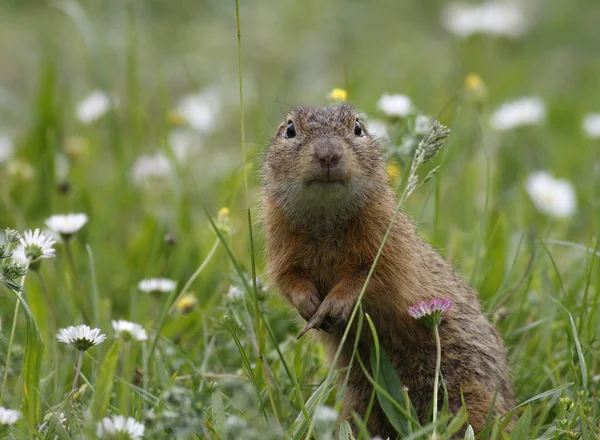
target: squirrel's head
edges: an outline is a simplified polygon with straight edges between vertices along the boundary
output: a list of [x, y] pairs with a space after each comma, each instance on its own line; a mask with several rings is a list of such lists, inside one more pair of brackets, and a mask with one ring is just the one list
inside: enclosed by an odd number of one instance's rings
[[363, 207], [382, 185], [386, 185], [385, 163], [380, 150], [373, 136], [368, 133], [356, 110], [351, 105], [341, 104], [323, 108], [297, 107], [292, 109], [278, 128], [266, 154], [263, 169], [266, 195], [281, 207], [290, 221], [299, 225], [321, 223], [334, 224], [351, 216]]

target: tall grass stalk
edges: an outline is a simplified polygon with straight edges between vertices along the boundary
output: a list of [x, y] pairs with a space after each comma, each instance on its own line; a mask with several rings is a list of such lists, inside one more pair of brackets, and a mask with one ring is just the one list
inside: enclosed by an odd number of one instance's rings
[[71, 394], [74, 392], [77, 387], [79, 378], [81, 373], [81, 368], [83, 360], [84, 351], [79, 349], [78, 353], [78, 357], [76, 366], [76, 370], [71, 390]]
[[[17, 327], [18, 318], [20, 309], [20, 301], [17, 299], [14, 310], [12, 326], [7, 350], [6, 362], [1, 390], [0, 391], [0, 405], [4, 400], [4, 396], [8, 378], [8, 373], [10, 369], [10, 364], [12, 352], [12, 348]], [[26, 274], [21, 279], [19, 284], [21, 288], [21, 292], [15, 292], [18, 296], [22, 295]]]
[[436, 423], [437, 419], [438, 399], [439, 378], [441, 365], [441, 343], [439, 333], [438, 325], [435, 325], [433, 328], [436, 344], [436, 362], [434, 382], [433, 397], [433, 412], [432, 419], [435, 426], [433, 434], [435, 437], [437, 433], [437, 427]]
[[[256, 273], [255, 250], [252, 226], [252, 219], [250, 206], [248, 180], [246, 158], [247, 160], [245, 129], [245, 123], [243, 97], [243, 83], [242, 50], [241, 26], [239, 10], [239, 0], [236, 0], [235, 6], [236, 10], [237, 41], [238, 69], [239, 91], [240, 132], [242, 152], [242, 162], [244, 181], [245, 197], [250, 245], [252, 288], [254, 292], [254, 310], [256, 322], [255, 325], [257, 357], [262, 366], [264, 374], [268, 377], [265, 383], [270, 400], [273, 404], [274, 398], [273, 391], [270, 385], [270, 378], [272, 375], [266, 362], [263, 356], [263, 339], [262, 335], [263, 331], [262, 326], [263, 317], [259, 306]], [[276, 411], [274, 411], [276, 419], [278, 420]]]
[[237, 40], [238, 71], [239, 89], [240, 130], [242, 154], [242, 165], [244, 178], [244, 182], [246, 206], [249, 210], [249, 197], [248, 182], [246, 162], [246, 157], [245, 124], [243, 98], [243, 79], [241, 37], [241, 27], [239, 11], [239, 0], [236, 0], [235, 6], [236, 10]]
[[491, 162], [490, 153], [487, 147], [487, 141], [485, 135], [485, 129], [483, 120], [483, 116], [479, 107], [476, 110], [478, 125], [480, 132], [482, 149], [485, 160], [485, 195], [483, 212], [481, 214], [479, 235], [475, 253], [474, 263], [470, 279], [470, 283], [473, 287], [475, 285], [480, 263], [482, 259], [479, 256], [485, 240], [485, 231], [486, 223], [488, 220], [489, 205], [491, 197]]

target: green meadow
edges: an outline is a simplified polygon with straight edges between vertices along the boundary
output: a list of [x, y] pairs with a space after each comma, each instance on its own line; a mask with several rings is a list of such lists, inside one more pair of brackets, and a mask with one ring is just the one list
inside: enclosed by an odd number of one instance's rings
[[[405, 191], [415, 150], [435, 119], [452, 131], [438, 155], [417, 171], [423, 182], [400, 207], [416, 222], [419, 231], [479, 293], [483, 309], [505, 340], [518, 406], [475, 436], [468, 429], [465, 439], [600, 439], [600, 115], [600, 2], [559, 0], [483, 3], [334, 0], [195, 0], [1, 0], [0, 5], [0, 226], [22, 233], [38, 228], [55, 241], [53, 258], [32, 258], [37, 248], [0, 236], [0, 439], [139, 439], [250, 439], [371, 439], [361, 417], [354, 417], [358, 432], [336, 421], [342, 405], [336, 370], [330, 367], [325, 350], [310, 333], [297, 341], [302, 325], [296, 311], [281, 299], [265, 274], [264, 239], [260, 217], [262, 156], [287, 110], [299, 104], [321, 106], [343, 99], [357, 107], [388, 160], [389, 181], [400, 196]], [[385, 402], [387, 417], [410, 431], [404, 439], [449, 439], [468, 424], [468, 413], [451, 414], [442, 406], [437, 422], [409, 420], [399, 381], [379, 381], [373, 398]], [[88, 349], [57, 340], [60, 329], [85, 324], [107, 337]], [[88, 221], [74, 226], [51, 215], [83, 213]], [[115, 319], [139, 324], [144, 331], [116, 331]], [[502, 429], [512, 420], [518, 423], [510, 435]], [[408, 98], [410, 105], [400, 108], [397, 94]], [[160, 277], [170, 281], [140, 283]]]

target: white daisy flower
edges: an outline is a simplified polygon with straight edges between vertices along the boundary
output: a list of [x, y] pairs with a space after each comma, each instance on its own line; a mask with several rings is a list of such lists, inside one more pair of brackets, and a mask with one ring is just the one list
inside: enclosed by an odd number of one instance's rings
[[145, 279], [141, 280], [138, 284], [138, 289], [144, 292], [151, 293], [157, 292], [158, 293], [168, 293], [174, 290], [176, 286], [176, 282], [172, 280], [164, 278], [152, 278], [150, 279]]
[[390, 94], [384, 93], [377, 103], [377, 108], [379, 109], [387, 115], [391, 117], [397, 117], [401, 118], [405, 117], [413, 111], [413, 106], [410, 98], [404, 95], [396, 94]]
[[596, 139], [600, 138], [600, 113], [591, 113], [586, 115], [585, 115], [583, 120], [582, 127], [585, 134], [588, 138]]
[[126, 440], [137, 440], [142, 439], [146, 427], [141, 423], [137, 422], [134, 418], [130, 417], [126, 418], [120, 415], [110, 417], [106, 417], [99, 422], [98, 421], [96, 433], [99, 438]]
[[98, 328], [92, 329], [86, 325], [80, 325], [76, 326], [71, 326], [59, 330], [57, 337], [58, 341], [67, 344], [74, 345], [79, 351], [85, 351], [92, 347], [101, 343], [106, 339], [106, 335], [99, 333], [102, 331]]
[[170, 177], [172, 170], [172, 165], [169, 159], [162, 152], [158, 152], [151, 155], [142, 155], [138, 157], [132, 168], [132, 175], [133, 181], [137, 184], [141, 184], [148, 183], [155, 180], [160, 180]]
[[82, 123], [87, 124], [94, 122], [104, 115], [110, 109], [110, 98], [104, 91], [96, 90], [86, 96], [78, 105], [76, 109], [76, 116]]
[[9, 137], [4, 135], [0, 135], [0, 164], [6, 161], [12, 157], [14, 150], [13, 140]]
[[215, 88], [209, 88], [197, 94], [192, 94], [184, 97], [180, 100], [177, 106], [177, 112], [186, 120], [190, 127], [202, 133], [208, 134], [214, 130], [219, 120], [222, 106], [221, 97]]
[[377, 138], [383, 140], [388, 140], [389, 136], [387, 130], [387, 125], [383, 121], [377, 120], [368, 120], [366, 126], [367, 124], [367, 129], [368, 133]]
[[332, 438], [327, 436], [332, 432], [336, 425], [338, 418], [338, 413], [333, 408], [326, 406], [320, 406], [316, 408], [313, 416], [314, 418], [315, 431], [322, 435], [324, 435], [328, 438]]
[[444, 27], [450, 32], [461, 37], [467, 37], [474, 34], [478, 34], [501, 35], [513, 38], [519, 37], [525, 33], [527, 25], [522, 9], [516, 2], [493, 1], [489, 1], [478, 5], [459, 3], [449, 5], [445, 10], [443, 21]]
[[539, 171], [531, 174], [525, 183], [525, 187], [535, 207], [542, 213], [553, 217], [564, 218], [572, 216], [577, 208], [576, 195], [573, 186], [569, 181], [562, 179], [556, 179], [549, 173], [543, 171]]
[[187, 129], [174, 129], [169, 135], [169, 145], [175, 158], [180, 164], [185, 165], [186, 161], [200, 150], [201, 146], [198, 136], [194, 136], [194, 133]]
[[15, 262], [26, 267], [29, 262], [25, 254], [24, 250], [21, 246], [17, 246], [12, 252], [11, 258], [13, 262]]
[[87, 215], [83, 213], [70, 213], [65, 215], [53, 215], [45, 220], [45, 223], [49, 229], [55, 233], [59, 234], [64, 238], [68, 238], [80, 230], [88, 221]]
[[8, 409], [0, 406], [0, 425], [12, 425], [16, 423], [21, 416], [20, 411]]
[[142, 326], [136, 323], [131, 322], [124, 320], [113, 320], [112, 323], [113, 328], [116, 334], [123, 339], [128, 340], [133, 339], [137, 341], [145, 341], [148, 339], [148, 335]]
[[513, 101], [502, 104], [491, 116], [490, 121], [492, 128], [499, 131], [505, 131], [528, 125], [537, 125], [541, 124], [545, 121], [546, 115], [545, 104], [539, 97], [524, 97]]
[[228, 416], [225, 420], [225, 431], [230, 435], [241, 435], [246, 430], [248, 425], [246, 421], [236, 416]]
[[229, 300], [234, 301], [240, 300], [243, 299], [244, 295], [244, 291], [238, 287], [234, 285], [231, 285], [226, 295]]
[[30, 230], [26, 231], [21, 238], [19, 244], [15, 250], [18, 259], [22, 261], [24, 256], [26, 261], [33, 262], [43, 258], [55, 258], [55, 250], [53, 247], [56, 241], [36, 228], [34, 231]]

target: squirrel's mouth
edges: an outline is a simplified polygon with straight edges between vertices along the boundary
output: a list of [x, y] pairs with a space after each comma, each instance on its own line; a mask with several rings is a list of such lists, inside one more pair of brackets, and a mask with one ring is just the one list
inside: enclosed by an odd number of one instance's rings
[[304, 180], [307, 187], [315, 185], [319, 186], [344, 185], [348, 182], [351, 176], [348, 173], [341, 169], [337, 168], [332, 170], [329, 169], [325, 170], [320, 170], [317, 172], [313, 172], [305, 176]]
[[316, 185], [337, 185], [335, 184], [343, 185], [345, 184], [345, 180], [341, 179], [315, 179], [308, 181], [307, 186]]

